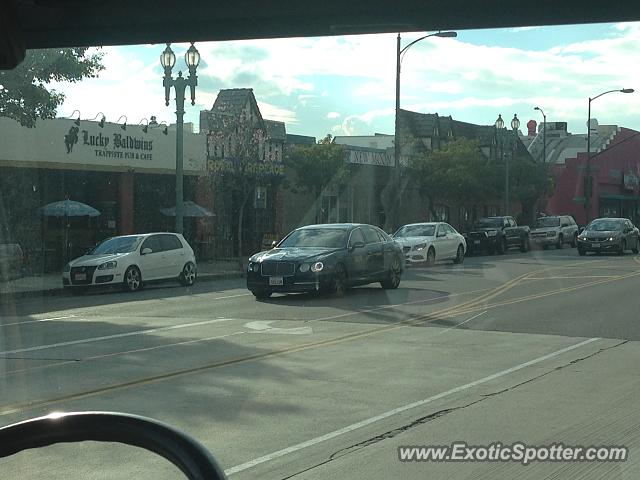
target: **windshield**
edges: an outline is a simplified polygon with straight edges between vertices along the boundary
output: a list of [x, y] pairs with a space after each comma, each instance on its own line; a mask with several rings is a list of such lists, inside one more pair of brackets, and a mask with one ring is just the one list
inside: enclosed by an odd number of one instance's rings
[[319, 229], [302, 229], [293, 232], [278, 245], [278, 248], [297, 247], [310, 247], [333, 248], [344, 248], [346, 245], [348, 231], [343, 229], [335, 229], [321, 228]]
[[[0, 65], [8, 46], [53, 44], [57, 48], [29, 50], [18, 68], [0, 71], [0, 427], [55, 412], [118, 411], [155, 419], [192, 436], [213, 453], [231, 480], [496, 479], [631, 479], [640, 477], [638, 382], [640, 355], [640, 238], [622, 226], [640, 223], [640, 21], [537, 26], [539, 16], [571, 13], [583, 20], [591, 12], [640, 19], [640, 2], [543, 1], [526, 4], [486, 1], [194, 2], [14, 1], [0, 2]], [[0, 429], [0, 480], [175, 479], [182, 473], [155, 455], [109, 441], [63, 444], [2, 457], [20, 438], [4, 439]], [[582, 448], [629, 448], [628, 460], [555, 459], [560, 446]], [[12, 21], [6, 3], [21, 12], [40, 7], [50, 13], [36, 22]], [[357, 8], [368, 33], [356, 33], [344, 11]], [[505, 458], [514, 442], [522, 442], [531, 461]], [[153, 17], [162, 11], [174, 17], [161, 30]], [[294, 37], [270, 38], [287, 22]], [[498, 23], [505, 28], [473, 28], [474, 20]], [[449, 25], [450, 31], [419, 29]], [[382, 21], [371, 15], [382, 8]]]
[[98, 245], [87, 254], [89, 255], [95, 255], [114, 254], [131, 252], [135, 250], [143, 237], [134, 236], [132, 237], [123, 237], [108, 239]]
[[586, 230], [596, 232], [601, 232], [622, 230], [624, 225], [623, 221], [615, 220], [596, 220], [587, 226]]
[[409, 225], [403, 227], [397, 231], [394, 235], [395, 238], [411, 237], [430, 236], [434, 236], [436, 227], [435, 225]]
[[480, 228], [498, 228], [502, 226], [503, 222], [502, 218], [482, 218], [477, 221], [476, 226]]
[[560, 218], [558, 217], [543, 217], [538, 219], [536, 223], [537, 227], [543, 228], [546, 227], [556, 227], [560, 226]]

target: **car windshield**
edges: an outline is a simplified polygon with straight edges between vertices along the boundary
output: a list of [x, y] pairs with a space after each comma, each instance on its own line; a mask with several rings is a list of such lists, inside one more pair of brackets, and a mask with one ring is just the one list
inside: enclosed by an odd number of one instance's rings
[[586, 227], [588, 231], [599, 232], [613, 231], [622, 230], [624, 223], [618, 220], [596, 220]]
[[480, 228], [494, 228], [501, 227], [503, 223], [503, 222], [502, 218], [482, 218], [477, 221], [476, 226]]
[[[92, 440], [112, 438], [117, 421], [77, 444], [64, 443], [3, 456], [23, 444], [23, 437], [2, 435], [4, 426], [55, 413], [39, 440], [47, 444], [64, 412], [113, 411], [153, 418], [191, 436], [214, 455], [230, 480], [497, 479], [640, 479], [640, 320], [640, 240], [636, 226], [640, 221], [640, 1], [545, 0], [526, 4], [496, 0], [424, 1], [152, 1], [0, 0], [0, 65], [20, 58], [20, 45], [29, 46], [18, 67], [0, 70], [0, 480], [183, 479], [180, 468], [140, 449], [139, 429], [129, 429], [129, 445]], [[154, 432], [149, 438], [157, 449], [180, 447], [173, 460], [183, 458], [182, 442], [160, 442]], [[521, 444], [527, 459], [508, 455]], [[581, 456], [591, 446], [596, 460]], [[629, 457], [615, 460], [617, 446]]]
[[293, 232], [278, 245], [278, 248], [297, 247], [309, 247], [332, 248], [344, 248], [346, 245], [348, 231], [344, 229], [339, 229], [319, 228], [317, 229], [301, 229]]
[[114, 254], [133, 252], [139, 244], [142, 237], [138, 236], [131, 236], [129, 237], [119, 237], [106, 240], [98, 245], [87, 254], [90, 255], [95, 255]]
[[538, 219], [537, 220], [536, 225], [541, 228], [548, 227], [556, 227], [560, 226], [560, 218], [558, 217], [543, 217]]
[[395, 238], [415, 237], [426, 236], [434, 236], [436, 227], [433, 225], [407, 225], [398, 230], [394, 235]]

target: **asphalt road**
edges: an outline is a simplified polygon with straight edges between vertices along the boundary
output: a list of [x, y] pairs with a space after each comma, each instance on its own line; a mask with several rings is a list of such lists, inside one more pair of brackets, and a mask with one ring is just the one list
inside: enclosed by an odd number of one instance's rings
[[[3, 298], [0, 313], [0, 426], [56, 411], [108, 410], [134, 413], [158, 419], [192, 435], [212, 451], [232, 478], [299, 479], [343, 478], [637, 478], [639, 466], [640, 380], [636, 366], [640, 358], [639, 288], [640, 256], [578, 256], [574, 248], [465, 259], [464, 265], [438, 264], [434, 267], [408, 269], [398, 290], [386, 291], [375, 285], [353, 289], [344, 296], [280, 295], [257, 302], [239, 280], [202, 283], [190, 289], [160, 285], [135, 294], [104, 292], [75, 297], [25, 298], [15, 303]], [[48, 447], [0, 460], [2, 480], [30, 479], [181, 478], [179, 471], [160, 458], [129, 446], [89, 443]], [[409, 463], [397, 461], [399, 445], [447, 445], [456, 440], [475, 445], [524, 441], [530, 444], [625, 445], [632, 450], [624, 463], [542, 463], [526, 466], [515, 463]]]

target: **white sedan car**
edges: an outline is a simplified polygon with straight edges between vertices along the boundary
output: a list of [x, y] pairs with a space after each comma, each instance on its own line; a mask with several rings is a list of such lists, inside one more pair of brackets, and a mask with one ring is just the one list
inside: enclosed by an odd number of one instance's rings
[[105, 240], [85, 255], [69, 262], [64, 268], [62, 278], [64, 288], [81, 290], [90, 286], [115, 284], [120, 285], [127, 291], [136, 291], [142, 289], [143, 283], [168, 280], [175, 280], [186, 286], [191, 286], [196, 282], [197, 270], [194, 252], [182, 235], [171, 233], [149, 233], [145, 234], [114, 237]]
[[466, 242], [463, 236], [447, 223], [441, 222], [413, 223], [402, 227], [392, 236], [402, 247], [408, 264], [418, 264], [423, 263], [432, 264], [437, 260], [453, 260], [454, 263], [458, 264], [463, 262], [466, 250]]

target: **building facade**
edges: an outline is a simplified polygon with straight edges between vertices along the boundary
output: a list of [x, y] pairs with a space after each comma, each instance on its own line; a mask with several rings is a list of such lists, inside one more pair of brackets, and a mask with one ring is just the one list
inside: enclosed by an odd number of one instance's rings
[[[80, 255], [97, 242], [109, 236], [173, 228], [173, 219], [164, 216], [159, 209], [175, 205], [175, 132], [160, 128], [145, 128], [112, 123], [63, 119], [39, 120], [34, 128], [27, 128], [8, 118], [0, 118], [0, 213], [5, 230], [0, 233], [0, 243], [19, 243], [30, 258], [34, 270], [59, 268], [64, 258], [64, 229], [69, 228], [68, 256]], [[205, 169], [204, 138], [193, 133], [184, 133], [185, 199], [193, 199], [197, 177]], [[84, 203], [100, 211], [100, 216], [94, 219], [84, 217], [64, 219], [43, 217], [39, 207], [67, 198]]]

